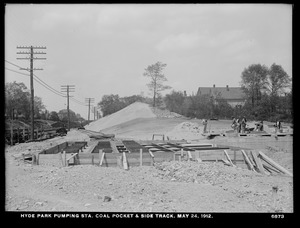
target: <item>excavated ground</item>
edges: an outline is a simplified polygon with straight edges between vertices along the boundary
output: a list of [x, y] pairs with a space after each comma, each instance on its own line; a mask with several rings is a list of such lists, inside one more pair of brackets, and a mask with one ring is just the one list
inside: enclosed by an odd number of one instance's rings
[[[163, 162], [154, 166], [132, 167], [128, 170], [112, 167], [101, 167], [94, 165], [81, 165], [65, 167], [57, 167], [49, 165], [32, 165], [23, 161], [21, 154], [42, 150], [66, 141], [90, 141], [89, 137], [76, 130], [71, 130], [66, 136], [55, 138], [40, 142], [25, 143], [5, 148], [5, 211], [63, 211], [134, 212], [294, 212], [293, 201], [293, 178], [285, 175], [274, 174], [269, 176], [243, 169], [226, 166], [222, 163], [200, 163], [195, 161], [169, 162]], [[255, 146], [279, 164], [292, 172], [293, 168], [293, 138], [289, 136], [279, 138], [277, 142], [272, 138], [250, 137], [245, 138], [235, 137], [219, 137], [209, 140], [201, 136], [202, 129], [201, 120], [189, 120], [177, 116], [173, 118], [143, 118], [134, 116], [131, 112], [130, 117], [137, 118], [128, 120], [124, 117], [123, 121], [116, 125], [112, 122], [105, 126], [105, 133], [113, 133], [118, 137], [136, 139], [150, 139], [153, 133], [162, 133], [168, 135], [173, 139], [179, 139], [184, 138], [191, 142], [207, 142], [224, 145], [242, 145]], [[230, 121], [210, 121], [210, 130], [221, 131], [225, 126], [228, 130]], [[273, 187], [277, 187], [279, 192], [273, 193]], [[122, 116], [122, 112], [115, 114], [114, 119], [118, 115]], [[93, 124], [100, 126], [102, 122]], [[182, 129], [188, 126], [192, 127], [189, 129]]]

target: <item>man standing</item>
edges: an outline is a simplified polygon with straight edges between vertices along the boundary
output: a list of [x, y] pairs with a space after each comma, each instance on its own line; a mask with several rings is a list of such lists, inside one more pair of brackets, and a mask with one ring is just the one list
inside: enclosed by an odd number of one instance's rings
[[203, 119], [202, 122], [204, 126], [203, 131], [203, 133], [206, 133], [207, 132], [206, 128], [207, 130], [207, 119]]

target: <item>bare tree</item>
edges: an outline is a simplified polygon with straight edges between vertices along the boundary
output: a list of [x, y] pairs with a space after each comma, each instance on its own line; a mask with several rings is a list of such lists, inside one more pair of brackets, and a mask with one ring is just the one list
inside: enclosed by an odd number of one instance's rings
[[160, 94], [160, 92], [172, 88], [169, 86], [163, 85], [164, 82], [168, 80], [167, 79], [163, 73], [164, 68], [168, 65], [158, 61], [157, 63], [150, 65], [146, 68], [144, 74], [143, 72], [143, 76], [149, 77], [151, 81], [147, 85], [151, 92], [153, 92], [153, 107], [157, 106], [156, 105], [156, 100], [157, 98]]

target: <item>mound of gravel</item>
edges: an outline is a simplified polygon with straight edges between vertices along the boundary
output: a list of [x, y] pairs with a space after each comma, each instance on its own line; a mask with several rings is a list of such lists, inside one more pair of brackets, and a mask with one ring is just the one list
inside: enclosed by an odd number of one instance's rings
[[110, 115], [104, 117], [98, 120], [93, 122], [86, 126], [85, 127], [87, 130], [98, 131], [130, 121], [135, 119], [142, 118], [175, 118], [182, 117], [182, 116], [176, 113], [161, 109], [152, 107], [148, 104], [140, 102], [136, 102]]
[[85, 126], [85, 129], [95, 131], [99, 131], [128, 121], [139, 118], [155, 118], [156, 116], [152, 111], [148, 104], [140, 102], [136, 102], [110, 115], [104, 117]]

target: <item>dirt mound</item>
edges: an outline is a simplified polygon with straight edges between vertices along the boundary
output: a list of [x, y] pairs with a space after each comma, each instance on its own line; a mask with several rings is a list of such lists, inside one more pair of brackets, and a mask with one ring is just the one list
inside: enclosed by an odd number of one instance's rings
[[108, 116], [106, 116], [98, 120], [93, 122], [86, 126], [85, 127], [87, 130], [98, 131], [129, 121], [134, 119], [141, 118], [155, 118], [156, 116], [152, 111], [148, 104], [139, 102], [136, 102]]
[[182, 162], [172, 161], [170, 162], [164, 162], [160, 164], [156, 165], [156, 168], [160, 170], [160, 175], [167, 179], [174, 181], [187, 182], [192, 182], [206, 184], [222, 184], [237, 178], [241, 178], [247, 176], [260, 176], [262, 175], [245, 169], [238, 168], [234, 168], [226, 166], [222, 163], [203, 162], [199, 163], [193, 162]]

